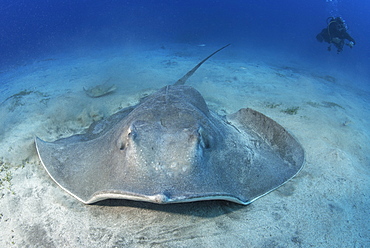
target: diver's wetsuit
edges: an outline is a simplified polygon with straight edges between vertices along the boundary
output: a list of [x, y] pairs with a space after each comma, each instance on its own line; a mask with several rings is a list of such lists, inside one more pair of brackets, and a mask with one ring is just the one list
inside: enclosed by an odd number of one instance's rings
[[[316, 37], [317, 40], [321, 42], [325, 41], [326, 42], [330, 44], [332, 43], [337, 47], [337, 51], [338, 53], [342, 51], [343, 49], [344, 44], [344, 40], [346, 39], [353, 43], [353, 45], [355, 45], [355, 41], [347, 32], [346, 25], [345, 27], [344, 23], [341, 18], [337, 17], [338, 18], [331, 18], [331, 20], [328, 24], [327, 28], [324, 28]], [[330, 52], [330, 45], [328, 49]]]

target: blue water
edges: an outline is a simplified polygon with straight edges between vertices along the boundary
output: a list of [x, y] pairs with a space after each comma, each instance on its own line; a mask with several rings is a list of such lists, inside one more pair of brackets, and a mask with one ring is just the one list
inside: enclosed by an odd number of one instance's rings
[[[2, 67], [30, 60], [43, 54], [56, 52], [67, 48], [72, 50], [74, 46], [95, 47], [105, 47], [113, 45], [138, 44], [156, 42], [167, 42], [220, 45], [230, 43], [237, 49], [250, 48], [257, 50], [271, 49], [299, 55], [305, 60], [314, 62], [319, 66], [344, 68], [350, 73], [369, 78], [368, 70], [370, 63], [370, 20], [367, 15], [370, 11], [370, 2], [363, 0], [313, 0], [309, 1], [287, 0], [283, 1], [263, 0], [242, 0], [224, 1], [192, 0], [182, 1], [170, 0], [152, 1], [122, 0], [92, 1], [60, 1], [40, 0], [36, 1], [20, 0], [1, 0], [0, 11], [0, 62]], [[316, 42], [315, 36], [326, 24], [326, 17], [339, 14], [346, 20], [350, 33], [358, 44], [352, 49], [346, 46], [341, 54], [337, 55], [334, 49], [329, 53], [326, 49], [329, 44]], [[362, 80], [362, 89], [370, 83]]]

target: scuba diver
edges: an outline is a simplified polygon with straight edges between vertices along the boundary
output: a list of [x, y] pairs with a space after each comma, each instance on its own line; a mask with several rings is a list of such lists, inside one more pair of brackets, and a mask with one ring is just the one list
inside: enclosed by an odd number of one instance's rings
[[347, 32], [347, 26], [344, 20], [340, 17], [331, 17], [327, 18], [327, 28], [324, 28], [316, 37], [317, 40], [321, 42], [325, 41], [326, 42], [330, 44], [329, 48], [328, 46], [328, 51], [332, 51], [331, 50], [331, 44], [333, 44], [336, 46], [338, 55], [343, 49], [343, 47], [345, 43], [345, 39], [346, 39], [350, 42], [345, 44], [347, 45], [351, 48], [355, 45], [355, 41]]

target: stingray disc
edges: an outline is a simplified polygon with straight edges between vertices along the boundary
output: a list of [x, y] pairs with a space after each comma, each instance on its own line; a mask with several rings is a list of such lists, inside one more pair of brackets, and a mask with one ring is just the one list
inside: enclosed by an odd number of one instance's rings
[[243, 204], [247, 204], [275, 189], [297, 174], [304, 162], [304, 152], [300, 144], [279, 124], [262, 114], [251, 109], [242, 109], [226, 118], [218, 115], [210, 111], [200, 93], [191, 86], [167, 86], [146, 98], [145, 101], [136, 106], [121, 111], [104, 120], [92, 124], [85, 134], [77, 135], [51, 142], [45, 142], [38, 138], [35, 140], [38, 153], [44, 167], [55, 182], [66, 191], [81, 201], [87, 204], [110, 198], [135, 200], [159, 203], [166, 203], [208, 200], [227, 200]]

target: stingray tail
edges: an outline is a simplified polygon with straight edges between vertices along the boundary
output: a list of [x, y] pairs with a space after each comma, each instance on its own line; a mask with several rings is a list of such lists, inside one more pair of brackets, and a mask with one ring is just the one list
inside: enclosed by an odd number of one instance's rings
[[204, 59], [199, 63], [191, 70], [188, 72], [173, 85], [184, 85], [187, 79], [194, 74], [195, 71], [207, 60], [215, 54], [220, 51], [229, 46], [231, 44], [228, 44], [226, 45], [214, 52], [210, 55]]

